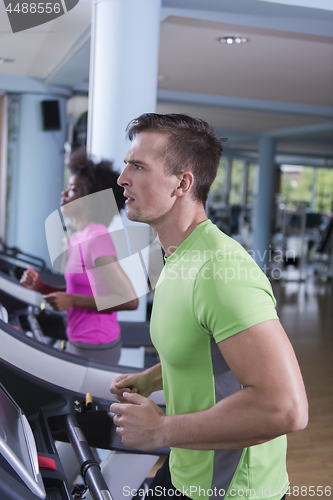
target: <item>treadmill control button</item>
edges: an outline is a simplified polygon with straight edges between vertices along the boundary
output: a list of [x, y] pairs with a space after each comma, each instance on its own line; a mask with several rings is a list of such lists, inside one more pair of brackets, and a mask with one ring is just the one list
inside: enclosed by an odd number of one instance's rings
[[54, 460], [50, 458], [41, 456], [38, 456], [38, 463], [40, 468], [48, 469], [57, 470], [57, 468]]

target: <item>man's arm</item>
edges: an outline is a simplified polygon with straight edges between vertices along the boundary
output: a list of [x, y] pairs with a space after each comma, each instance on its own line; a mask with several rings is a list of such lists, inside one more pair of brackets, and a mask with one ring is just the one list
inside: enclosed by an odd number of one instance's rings
[[279, 321], [271, 320], [254, 326], [219, 343], [220, 351], [231, 369], [244, 388], [225, 398], [209, 409], [199, 412], [181, 415], [167, 416], [152, 402], [136, 394], [123, 393], [123, 397], [133, 405], [113, 403], [111, 410], [118, 415], [113, 420], [118, 426], [117, 433], [122, 436], [123, 443], [127, 446], [145, 450], [168, 446], [184, 448], [208, 450], [215, 449], [238, 449], [262, 443], [283, 434], [303, 429], [307, 424], [308, 413], [306, 393], [297, 361], [292, 347]]

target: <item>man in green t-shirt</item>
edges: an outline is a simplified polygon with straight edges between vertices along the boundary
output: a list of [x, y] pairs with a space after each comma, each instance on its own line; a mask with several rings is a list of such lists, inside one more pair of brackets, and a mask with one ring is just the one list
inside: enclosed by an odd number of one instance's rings
[[[171, 447], [170, 456], [151, 484], [146, 498], [177, 496], [198, 500], [204, 496], [225, 499], [246, 498], [280, 500], [289, 486], [286, 468], [286, 433], [303, 429], [307, 423], [307, 401], [303, 382], [293, 349], [276, 315], [274, 298], [269, 281], [252, 259], [239, 244], [224, 234], [206, 218], [205, 205], [210, 187], [216, 175], [222, 151], [221, 141], [206, 122], [183, 115], [161, 115], [150, 113], [141, 116], [129, 123], [128, 132], [132, 145], [125, 158], [126, 165], [117, 182], [124, 187], [128, 218], [151, 226], [165, 252], [166, 263], [156, 287], [151, 322], [151, 337], [160, 357], [161, 363], [141, 373], [120, 375], [112, 381], [111, 390], [118, 402], [111, 405], [117, 432], [126, 446], [147, 451], [164, 447]], [[165, 392], [166, 414], [148, 398], [151, 393], [161, 389]]]

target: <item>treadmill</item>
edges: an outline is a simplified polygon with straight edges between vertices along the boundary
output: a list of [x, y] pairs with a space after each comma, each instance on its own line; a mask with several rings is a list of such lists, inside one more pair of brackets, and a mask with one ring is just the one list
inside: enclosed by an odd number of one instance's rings
[[[25, 326], [31, 330], [33, 336], [44, 343], [49, 341], [44, 334], [46, 330], [51, 340], [66, 340], [66, 313], [58, 312], [54, 311], [44, 300], [41, 294], [32, 290], [23, 287], [15, 278], [11, 277], [0, 271], [0, 302], [2, 306], [6, 308], [8, 313], [11, 318], [11, 323], [15, 324], [18, 328]], [[23, 325], [20, 324], [23, 320]]]
[[[66, 315], [54, 311], [49, 305], [44, 302], [41, 294], [26, 288], [0, 272], [0, 304], [8, 313], [11, 325], [5, 323], [4, 314], [0, 314], [0, 341], [1, 345], [0, 358], [35, 376], [68, 389], [85, 393], [89, 391], [96, 397], [110, 398], [109, 388], [113, 378], [123, 373], [143, 371], [142, 369], [119, 365], [108, 365], [54, 348], [47, 340], [44, 331], [57, 340], [66, 339], [64, 323]], [[146, 339], [146, 344], [151, 343], [149, 335], [149, 323], [127, 323], [121, 324], [123, 339], [126, 334], [131, 346], [138, 347], [134, 339], [136, 331], [138, 337]], [[151, 398], [158, 404], [164, 404], [163, 392], [159, 391]], [[24, 333], [27, 329], [31, 331], [31, 338]], [[157, 362], [154, 356], [153, 365]]]
[[[169, 449], [160, 449], [147, 453], [127, 448], [122, 444], [120, 436], [116, 433], [109, 407], [110, 401], [92, 397], [81, 393], [68, 390], [37, 378], [0, 359], [0, 500], [70, 500], [83, 498], [95, 500], [122, 500], [125, 486], [127, 492], [131, 491], [133, 496], [138, 491], [144, 479], [156, 461], [158, 456], [168, 454]], [[54, 440], [70, 443], [77, 459], [84, 485], [69, 484]], [[96, 460], [91, 447], [100, 448], [112, 451], [121, 461], [108, 461], [108, 467], [103, 469]]]
[[[8, 313], [15, 317], [15, 322], [18, 327], [21, 322], [30, 327], [35, 338], [43, 342], [46, 342], [45, 336], [47, 331], [47, 337], [56, 340], [66, 340], [67, 315], [63, 312], [57, 312], [52, 309], [50, 305], [45, 302], [42, 295], [38, 292], [28, 289], [23, 286], [14, 278], [0, 271], [0, 303], [7, 309]], [[144, 347], [152, 350], [153, 348], [149, 332], [149, 321], [141, 322], [120, 322], [123, 347], [133, 348]]]
[[[13, 326], [0, 319], [0, 360], [16, 366], [24, 372], [61, 387], [65, 389], [85, 393], [89, 392], [95, 397], [106, 399], [111, 397], [109, 390], [113, 378], [121, 374], [139, 372], [143, 369], [119, 365], [109, 365], [62, 351], [28, 336]], [[158, 391], [149, 397], [157, 404], [164, 405], [163, 391]]]

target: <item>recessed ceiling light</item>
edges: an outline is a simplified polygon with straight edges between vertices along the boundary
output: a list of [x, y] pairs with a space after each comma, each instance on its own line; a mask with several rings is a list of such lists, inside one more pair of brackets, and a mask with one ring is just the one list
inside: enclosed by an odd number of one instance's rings
[[231, 45], [232, 44], [240, 44], [248, 42], [248, 39], [244, 37], [226, 36], [227, 37], [222, 37], [217, 40], [221, 42], [222, 43]]
[[13, 61], [15, 60], [11, 59], [0, 57], [0, 64], [3, 63], [10, 63], [15, 62]]

